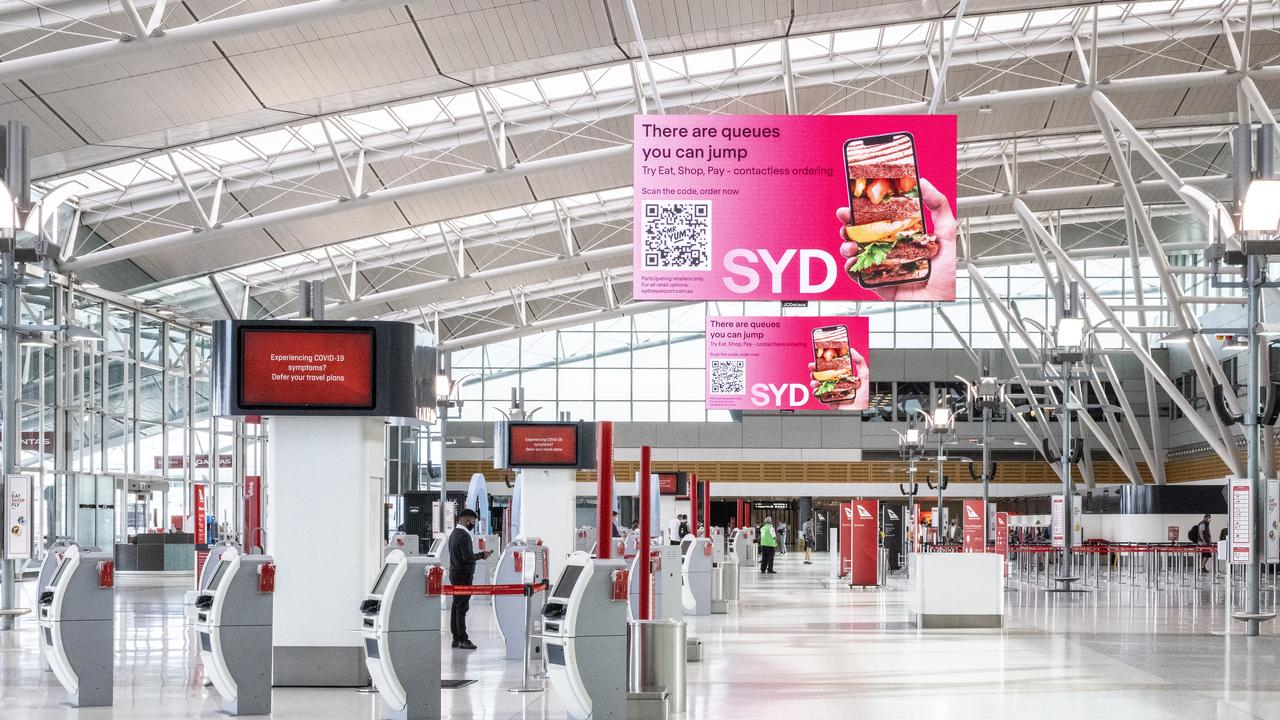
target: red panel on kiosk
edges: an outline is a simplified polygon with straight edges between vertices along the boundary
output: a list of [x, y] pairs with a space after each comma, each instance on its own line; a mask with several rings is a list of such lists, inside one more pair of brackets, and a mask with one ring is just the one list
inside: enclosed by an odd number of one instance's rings
[[509, 445], [508, 464], [512, 467], [572, 467], [578, 464], [578, 429], [576, 425], [526, 424], [513, 423], [509, 427]]
[[850, 571], [852, 539], [851, 531], [853, 510], [851, 503], [841, 503], [839, 515], [839, 538], [840, 568], [839, 577], [847, 577]]
[[963, 551], [967, 553], [985, 553], [987, 549], [985, 538], [985, 529], [987, 521], [985, 505], [981, 499], [971, 499], [963, 501]]
[[372, 409], [375, 405], [374, 382], [375, 370], [373, 329], [369, 328], [343, 330], [246, 328], [241, 330], [239, 349], [239, 399], [241, 407], [260, 409], [283, 408], [315, 408]]
[[207, 524], [206, 501], [206, 486], [202, 484], [196, 484], [192, 486], [193, 492], [194, 518], [194, 544], [199, 545], [207, 544]]
[[276, 565], [273, 563], [268, 563], [263, 565], [259, 566], [259, 576], [258, 591], [261, 593], [274, 593], [276, 573]]
[[261, 516], [261, 489], [262, 480], [260, 476], [250, 475], [244, 477], [244, 524], [245, 550], [260, 546]]
[[877, 586], [879, 581], [879, 500], [856, 499], [851, 504], [850, 584], [856, 586]]
[[102, 561], [97, 564], [98, 583], [100, 588], [114, 588], [114, 561]]
[[1003, 556], [1006, 562], [1005, 569], [1006, 576], [1008, 572], [1007, 560], [1009, 553], [1009, 512], [997, 512], [995, 516], [995, 544], [997, 553]]

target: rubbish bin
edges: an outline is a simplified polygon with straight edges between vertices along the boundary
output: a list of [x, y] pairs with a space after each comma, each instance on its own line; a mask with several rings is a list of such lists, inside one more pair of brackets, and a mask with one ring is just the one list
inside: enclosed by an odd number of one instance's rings
[[723, 599], [728, 602], [737, 601], [740, 596], [739, 587], [739, 562], [732, 560], [728, 560], [722, 565], [723, 575]]
[[686, 718], [686, 653], [687, 631], [685, 623], [669, 620], [638, 620], [629, 623], [628, 642], [628, 693], [640, 693], [666, 690], [668, 701], [669, 717], [678, 720]]

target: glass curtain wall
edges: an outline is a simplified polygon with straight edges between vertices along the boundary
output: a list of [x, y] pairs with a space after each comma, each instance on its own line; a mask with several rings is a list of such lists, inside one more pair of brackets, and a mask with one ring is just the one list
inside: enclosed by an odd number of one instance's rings
[[261, 434], [259, 426], [211, 417], [210, 334], [163, 311], [155, 311], [121, 298], [30, 280], [21, 289], [20, 395], [17, 406], [21, 431], [20, 471], [33, 477], [36, 485], [36, 534], [47, 543], [60, 536], [107, 548], [133, 534], [183, 528], [189, 530], [194, 484], [206, 484], [207, 512], [215, 520], [214, 528], [234, 535], [241, 525], [243, 476], [261, 473]]

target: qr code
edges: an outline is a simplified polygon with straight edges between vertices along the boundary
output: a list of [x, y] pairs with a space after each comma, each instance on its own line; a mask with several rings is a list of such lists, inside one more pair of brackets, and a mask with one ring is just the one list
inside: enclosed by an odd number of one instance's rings
[[656, 269], [706, 271], [711, 269], [710, 257], [712, 237], [711, 232], [711, 208], [709, 202], [666, 201], [662, 202], [644, 202], [642, 208], [642, 245], [643, 267]]
[[712, 359], [711, 364], [711, 380], [710, 395], [743, 395], [745, 391], [745, 359]]

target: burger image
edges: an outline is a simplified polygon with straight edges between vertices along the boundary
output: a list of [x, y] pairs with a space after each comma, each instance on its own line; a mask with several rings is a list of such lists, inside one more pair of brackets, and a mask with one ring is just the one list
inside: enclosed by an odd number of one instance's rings
[[823, 328], [814, 331], [814, 369], [811, 377], [819, 384], [814, 391], [815, 399], [828, 404], [850, 400], [854, 398], [860, 386], [860, 379], [854, 374], [847, 335], [847, 330], [842, 326], [831, 328]]
[[909, 134], [895, 134], [885, 142], [871, 144], [858, 140], [848, 142], [845, 147], [851, 217], [854, 223], [844, 228], [846, 238], [857, 245], [858, 251], [847, 271], [865, 287], [872, 287], [922, 281], [929, 277], [930, 261], [939, 253], [939, 242], [935, 236], [925, 234], [922, 215], [913, 141]]

